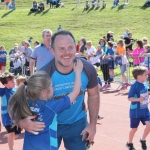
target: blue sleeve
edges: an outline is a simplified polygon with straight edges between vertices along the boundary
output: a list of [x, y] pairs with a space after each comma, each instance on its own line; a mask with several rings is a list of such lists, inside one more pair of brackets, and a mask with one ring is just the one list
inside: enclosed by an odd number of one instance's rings
[[107, 50], [106, 53], [107, 56], [108, 54], [109, 50]]
[[133, 84], [130, 89], [128, 94], [128, 98], [135, 97], [136, 91], [135, 92], [136, 88], [135, 90], [135, 85]]
[[0, 96], [2, 97], [5, 93], [5, 88], [0, 88]]
[[70, 98], [67, 96], [66, 96], [58, 100], [56, 100], [51, 102], [51, 101], [46, 104], [46, 106], [53, 110], [56, 114], [58, 114], [65, 110], [66, 109], [67, 109], [71, 106], [70, 102]]

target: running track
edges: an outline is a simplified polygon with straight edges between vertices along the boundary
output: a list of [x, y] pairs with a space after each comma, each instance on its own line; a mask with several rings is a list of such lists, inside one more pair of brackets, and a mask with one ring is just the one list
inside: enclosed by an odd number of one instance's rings
[[[102, 92], [101, 93], [101, 99], [100, 114], [105, 117], [104, 118], [103, 120], [99, 121], [98, 120], [97, 128], [97, 132], [95, 138], [95, 143], [91, 148], [90, 150], [128, 150], [125, 146], [126, 142], [127, 142], [129, 129], [129, 116], [128, 118], [129, 106], [130, 102], [127, 101], [127, 91], [121, 92], [119, 95], [115, 90], [118, 85], [116, 84], [112, 84], [112, 88], [110, 90], [106, 90]], [[2, 132], [0, 134], [0, 150], [8, 150], [7, 145], [7, 135], [4, 128], [2, 128]], [[135, 147], [137, 150], [141, 150], [141, 149], [139, 141], [140, 137], [141, 136], [144, 129], [144, 128], [140, 123], [139, 129], [136, 134], [134, 139], [134, 143]], [[16, 150], [20, 150], [22, 149], [23, 137], [23, 133], [17, 141], [16, 139], [14, 149]], [[148, 149], [150, 149], [150, 136], [148, 136], [147, 141]], [[59, 150], [65, 150], [63, 147], [63, 143], [61, 147]]]

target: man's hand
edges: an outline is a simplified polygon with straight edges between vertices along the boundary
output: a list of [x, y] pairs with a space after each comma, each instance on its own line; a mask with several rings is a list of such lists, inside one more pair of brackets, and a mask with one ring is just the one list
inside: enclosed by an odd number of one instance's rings
[[88, 132], [89, 135], [87, 139], [85, 140], [89, 140], [91, 143], [94, 139], [94, 137], [96, 133], [96, 125], [93, 125], [89, 124], [81, 133], [82, 136], [84, 134], [82, 133]]
[[34, 119], [38, 116], [30, 116], [26, 118], [19, 121], [19, 126], [29, 132], [34, 134], [38, 134], [38, 131], [43, 131], [45, 127], [45, 124], [43, 122], [39, 122], [33, 121], [31, 120]]

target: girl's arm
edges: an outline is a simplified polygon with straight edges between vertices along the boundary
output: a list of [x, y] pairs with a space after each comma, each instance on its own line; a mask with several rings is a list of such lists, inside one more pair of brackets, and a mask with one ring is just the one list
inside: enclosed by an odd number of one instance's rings
[[73, 103], [79, 94], [80, 93], [81, 81], [81, 74], [83, 67], [83, 62], [82, 64], [81, 60], [77, 59], [77, 61], [78, 62], [74, 63], [74, 65], [75, 79], [73, 91], [69, 94], [68, 95], [69, 99], [70, 97], [70, 102]]

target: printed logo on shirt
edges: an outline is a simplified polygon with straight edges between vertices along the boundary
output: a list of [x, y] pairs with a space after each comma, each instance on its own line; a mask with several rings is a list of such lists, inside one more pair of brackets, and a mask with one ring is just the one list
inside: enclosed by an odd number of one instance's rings
[[146, 108], [149, 102], [149, 95], [147, 91], [146, 93], [139, 94], [141, 95], [139, 96], [144, 97], [144, 101], [142, 102], [140, 102], [140, 109]]

